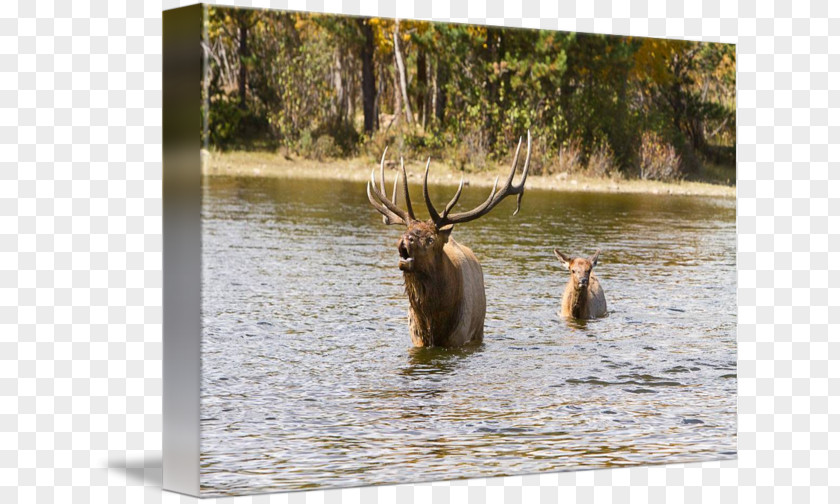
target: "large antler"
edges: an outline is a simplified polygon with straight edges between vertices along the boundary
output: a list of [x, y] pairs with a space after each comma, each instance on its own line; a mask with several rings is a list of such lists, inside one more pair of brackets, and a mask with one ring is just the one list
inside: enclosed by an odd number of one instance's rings
[[407, 178], [404, 163], [401, 157], [401, 162], [404, 198], [406, 202], [406, 206], [407, 210], [403, 210], [396, 205], [397, 199], [397, 187], [400, 176], [395, 177], [392, 199], [390, 201], [385, 193], [384, 170], [385, 159], [387, 151], [387, 146], [383, 152], [380, 164], [380, 184], [381, 190], [376, 188], [375, 173], [375, 168], [371, 173], [371, 178], [367, 185], [367, 194], [370, 202], [374, 207], [378, 211], [383, 215], [383, 221], [386, 225], [399, 224], [407, 225], [416, 220], [413, 211], [409, 195], [407, 184]]
[[492, 190], [487, 200], [476, 208], [470, 211], [449, 215], [449, 213], [457, 202], [461, 194], [464, 183], [463, 177], [455, 195], [445, 208], [443, 214], [438, 214], [429, 197], [427, 185], [430, 158], [427, 162], [423, 188], [423, 195], [432, 220], [436, 228], [440, 229], [444, 226], [467, 222], [478, 218], [489, 212], [507, 196], [518, 195], [517, 202], [517, 207], [513, 215], [518, 214], [524, 191], [524, 186], [528, 173], [531, 150], [531, 137], [529, 129], [527, 136], [527, 152], [520, 182], [516, 186], [512, 183], [516, 171], [522, 140], [521, 136], [515, 152], [510, 174], [501, 189], [497, 193], [498, 177], [496, 179]]

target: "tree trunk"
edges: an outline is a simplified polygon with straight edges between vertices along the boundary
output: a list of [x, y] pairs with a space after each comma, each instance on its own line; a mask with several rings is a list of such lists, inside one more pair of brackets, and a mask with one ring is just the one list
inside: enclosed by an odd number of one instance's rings
[[374, 39], [372, 29], [365, 18], [357, 18], [357, 22], [364, 38], [361, 52], [362, 68], [362, 87], [364, 122], [364, 132], [371, 135], [375, 130], [377, 126], [377, 120], [375, 108], [376, 92], [376, 87], [374, 71]]
[[332, 112], [334, 116], [336, 124], [341, 124], [345, 121], [346, 115], [346, 111], [345, 94], [346, 92], [342, 74], [343, 68], [341, 55], [339, 49], [335, 49], [333, 57], [334, 62], [332, 72], [333, 87], [335, 91], [335, 97], [333, 103], [333, 108]]
[[395, 58], [399, 80], [399, 87], [402, 99], [405, 109], [405, 114], [407, 122], [409, 125], [413, 123], [413, 115], [411, 109], [407, 91], [407, 85], [406, 72], [400, 48], [399, 21], [395, 19], [393, 35]]
[[[484, 115], [484, 135], [487, 141], [488, 148], [491, 152], [496, 142], [496, 129], [494, 126], [497, 122], [494, 113], [499, 105], [499, 85], [501, 75], [496, 78], [488, 79], [486, 83], [487, 94], [487, 98], [489, 106]], [[489, 57], [491, 63], [500, 66], [500, 57], [504, 52], [501, 47], [503, 30], [494, 27], [487, 29], [487, 38], [486, 42], [488, 47]]]
[[383, 98], [386, 94], [387, 88], [387, 80], [385, 66], [381, 64], [377, 66], [378, 81], [375, 98], [375, 118], [377, 125], [377, 129], [381, 128], [380, 118], [383, 109], [382, 102]]
[[247, 75], [246, 62], [250, 55], [248, 43], [248, 35], [249, 27], [247, 22], [243, 17], [239, 17], [239, 53], [240, 59], [238, 88], [239, 86], [239, 106], [242, 110], [246, 108], [246, 101]]
[[393, 104], [392, 108], [393, 116], [391, 123], [398, 122], [403, 110], [401, 102], [402, 102], [400, 88], [398, 67], [396, 63], [396, 55], [392, 75], [392, 96]]
[[426, 126], [427, 108], [427, 92], [428, 84], [426, 56], [425, 51], [421, 48], [418, 53], [417, 60], [417, 90], [416, 99], [418, 118], [425, 130]]
[[435, 115], [438, 125], [442, 125], [445, 117], [445, 113], [447, 102], [446, 86], [448, 79], [448, 69], [445, 62], [440, 58], [438, 58], [434, 86], [435, 84], [435, 105], [434, 109]]
[[431, 88], [429, 94], [429, 114], [430, 112], [429, 121], [433, 120], [433, 115], [437, 110], [438, 88], [437, 69], [431, 69], [430, 67], [431, 73]]

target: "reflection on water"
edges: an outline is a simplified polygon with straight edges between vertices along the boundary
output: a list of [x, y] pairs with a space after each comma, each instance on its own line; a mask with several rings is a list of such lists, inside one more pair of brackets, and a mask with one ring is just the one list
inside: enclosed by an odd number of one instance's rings
[[[515, 205], [508, 200], [479, 221], [458, 226], [452, 235], [475, 251], [484, 269], [488, 305], [484, 345], [470, 349], [414, 349], [408, 336], [407, 309], [396, 248], [400, 226], [386, 227], [368, 203], [362, 183], [220, 178], [206, 178], [203, 208], [202, 491], [211, 495], [445, 479], [726, 458], [735, 456], [736, 384], [735, 201], [671, 196], [526, 192], [520, 215], [510, 217]], [[596, 270], [608, 299], [609, 317], [585, 322], [560, 320], [556, 312], [567, 277], [551, 251], [555, 247], [577, 256], [603, 250]], [[486, 195], [485, 189], [465, 189], [462, 207], [476, 206]], [[451, 186], [431, 191], [436, 202], [450, 199]]]

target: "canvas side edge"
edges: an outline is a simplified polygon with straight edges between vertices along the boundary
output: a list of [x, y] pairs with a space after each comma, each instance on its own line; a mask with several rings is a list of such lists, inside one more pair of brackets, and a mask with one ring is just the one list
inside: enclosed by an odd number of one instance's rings
[[163, 489], [195, 496], [200, 494], [200, 394], [201, 372], [200, 360], [201, 338], [201, 181], [200, 171], [201, 125], [199, 110], [201, 103], [202, 53], [200, 43], [203, 32], [205, 7], [199, 4], [165, 11], [163, 15], [163, 123], [163, 358]]

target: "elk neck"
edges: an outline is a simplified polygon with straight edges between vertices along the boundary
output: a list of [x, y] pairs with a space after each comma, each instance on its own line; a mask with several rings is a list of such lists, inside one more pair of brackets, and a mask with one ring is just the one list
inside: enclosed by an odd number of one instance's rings
[[574, 281], [570, 279], [566, 289], [568, 297], [568, 301], [571, 307], [571, 315], [575, 318], [586, 318], [586, 313], [588, 293], [588, 286], [581, 288], [577, 288]]
[[408, 297], [416, 331], [426, 344], [439, 344], [448, 337], [457, 322], [463, 293], [463, 287], [458, 270], [446, 253], [441, 252], [436, 259], [433, 267], [426, 271], [404, 272], [405, 288]]

